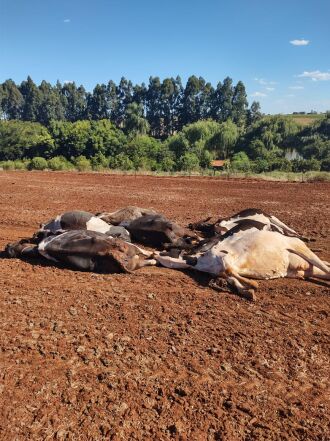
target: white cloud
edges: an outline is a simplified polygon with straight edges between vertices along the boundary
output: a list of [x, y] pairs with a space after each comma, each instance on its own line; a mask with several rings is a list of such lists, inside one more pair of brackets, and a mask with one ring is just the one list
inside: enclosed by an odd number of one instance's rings
[[262, 78], [255, 78], [253, 79], [261, 85], [265, 86], [269, 86], [277, 84], [277, 82], [273, 81], [266, 80]]
[[267, 97], [267, 94], [266, 94], [262, 92], [257, 91], [251, 94], [252, 97], [259, 97], [259, 98], [263, 97]]
[[291, 40], [290, 43], [295, 46], [305, 46], [309, 44], [310, 42], [309, 40], [301, 39], [294, 39], [296, 40]]
[[299, 90], [304, 89], [304, 87], [299, 85], [295, 85], [297, 86], [289, 86], [289, 89], [295, 90]]
[[268, 91], [273, 91], [276, 89], [273, 87], [266, 87], [265, 89]]
[[329, 81], [330, 79], [330, 72], [322, 72], [318, 70], [314, 71], [305, 71], [301, 74], [297, 76], [303, 78], [309, 78], [313, 80], [314, 81]]
[[70, 23], [71, 21], [71, 19], [69, 18], [67, 18], [62, 21], [65, 23]]
[[67, 84], [69, 84], [75, 82], [71, 80], [66, 80], [62, 83]]

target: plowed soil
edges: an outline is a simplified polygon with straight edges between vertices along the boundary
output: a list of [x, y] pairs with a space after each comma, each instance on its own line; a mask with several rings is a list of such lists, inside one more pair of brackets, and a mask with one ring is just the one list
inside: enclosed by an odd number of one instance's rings
[[[228, 292], [221, 293], [208, 288], [208, 276], [150, 266], [131, 274], [103, 275], [74, 271], [46, 263], [7, 259], [2, 252], [0, 267], [0, 439], [5, 440], [251, 440], [329, 440], [329, 321], [330, 291], [328, 283], [285, 279], [260, 282], [256, 303], [250, 303]], [[0, 172], [0, 249], [7, 243], [32, 234], [40, 223], [66, 210], [81, 209], [93, 212], [110, 211], [129, 204], [155, 208], [182, 225], [210, 216], [225, 216], [247, 207], [259, 207], [273, 214], [302, 233], [315, 239], [310, 245], [322, 259], [329, 261], [330, 185], [326, 183], [288, 183], [200, 178], [144, 177], [92, 174], [37, 172]]]

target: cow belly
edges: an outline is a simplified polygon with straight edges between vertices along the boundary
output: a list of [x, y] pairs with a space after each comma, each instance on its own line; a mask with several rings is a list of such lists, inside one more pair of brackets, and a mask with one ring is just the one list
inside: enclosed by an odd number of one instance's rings
[[285, 250], [278, 251], [267, 247], [261, 250], [252, 250], [238, 257], [238, 259], [231, 265], [239, 274], [243, 276], [259, 279], [270, 279], [286, 277], [288, 272], [289, 264], [289, 252]]
[[58, 260], [68, 265], [73, 268], [84, 271], [93, 271], [95, 268], [95, 263], [93, 259], [89, 257], [80, 256], [72, 255], [66, 255], [68, 256], [63, 256]]

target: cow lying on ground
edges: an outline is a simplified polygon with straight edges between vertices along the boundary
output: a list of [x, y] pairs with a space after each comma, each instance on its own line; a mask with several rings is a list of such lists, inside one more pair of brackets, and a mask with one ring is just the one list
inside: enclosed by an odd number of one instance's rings
[[93, 214], [85, 211], [68, 211], [47, 222], [41, 226], [35, 236], [42, 239], [48, 236], [71, 230], [87, 230], [94, 231], [106, 234], [112, 237], [117, 237], [130, 242], [130, 236], [127, 230], [123, 227], [110, 225], [106, 222]]
[[258, 286], [257, 282], [250, 279], [271, 279], [284, 277], [295, 278], [316, 278], [330, 280], [330, 270], [326, 263], [320, 260], [300, 239], [293, 237], [288, 237], [278, 232], [264, 230], [254, 227], [227, 233], [227, 237], [222, 240], [212, 239], [211, 245], [207, 247], [207, 239], [203, 245], [204, 249], [195, 248], [195, 253], [182, 253], [177, 257], [159, 254], [155, 258], [162, 265], [171, 268], [190, 268], [200, 271], [209, 273], [216, 278], [225, 279], [229, 285], [235, 288], [240, 295], [250, 300], [255, 300], [254, 291]]
[[155, 215], [160, 214], [155, 211], [151, 209], [142, 208], [135, 206], [128, 206], [111, 213], [99, 213], [95, 215], [104, 221], [109, 224], [114, 225], [120, 225], [125, 227], [129, 225], [130, 222], [135, 220], [143, 216], [150, 215]]
[[208, 237], [218, 234], [223, 235], [234, 227], [247, 220], [259, 222], [264, 224], [264, 230], [275, 231], [289, 237], [297, 237], [305, 241], [309, 240], [304, 237], [278, 219], [277, 217], [270, 215], [259, 209], [249, 208], [226, 218], [220, 219], [213, 223], [209, 222], [210, 218], [208, 218], [203, 221], [188, 225], [190, 229], [202, 232]]
[[197, 242], [199, 239], [196, 234], [189, 230], [180, 226], [161, 215], [158, 214], [154, 215], [146, 215], [132, 221], [126, 227], [130, 233], [133, 241], [157, 248], [167, 246], [169, 245], [183, 249], [191, 247], [191, 244]]
[[128, 206], [116, 211], [112, 213], [104, 213], [96, 214], [99, 218], [109, 224], [115, 225], [119, 225], [126, 228], [132, 236], [133, 241], [158, 248], [168, 244], [185, 248], [189, 247], [193, 241], [196, 241], [197, 235], [173, 222], [168, 219], [163, 215], [151, 209], [142, 208], [134, 206]]
[[50, 236], [42, 240], [39, 244], [35, 244], [32, 239], [26, 239], [7, 245], [6, 250], [7, 254], [11, 257], [37, 257], [41, 256], [49, 260], [62, 263], [72, 268], [87, 271], [92, 271], [106, 273], [129, 272], [145, 266], [154, 265], [158, 262], [152, 258], [152, 253], [146, 251], [134, 245], [117, 238], [111, 238], [105, 234], [93, 231], [83, 230], [72, 230], [56, 235]]

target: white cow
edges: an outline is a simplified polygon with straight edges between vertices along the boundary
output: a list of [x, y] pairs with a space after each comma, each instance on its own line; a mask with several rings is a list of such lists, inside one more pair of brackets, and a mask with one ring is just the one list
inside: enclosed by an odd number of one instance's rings
[[303, 240], [308, 241], [308, 239], [302, 236], [297, 232], [285, 224], [276, 217], [266, 213], [262, 210], [254, 208], [249, 208], [244, 210], [226, 218], [219, 218], [215, 223], [209, 222], [210, 218], [203, 221], [198, 222], [188, 225], [191, 229], [203, 232], [206, 236], [210, 237], [216, 234], [224, 235], [234, 227], [239, 227], [242, 223], [245, 229], [249, 222], [251, 226], [259, 224], [258, 229], [261, 229], [261, 225], [263, 230], [275, 231], [290, 237], [298, 237]]
[[75, 210], [66, 212], [59, 215], [42, 225], [35, 235], [41, 239], [50, 235], [58, 234], [58, 233], [71, 230], [84, 230], [93, 231], [106, 234], [111, 237], [118, 237], [126, 241], [130, 241], [130, 234], [124, 227], [114, 226], [108, 223], [91, 213], [84, 211]]
[[272, 279], [285, 277], [305, 279], [311, 277], [330, 280], [330, 268], [322, 261], [308, 248], [304, 242], [295, 237], [288, 237], [276, 232], [252, 228], [247, 230], [239, 231], [214, 244], [209, 250], [192, 255], [182, 255], [178, 258], [161, 255], [155, 255], [156, 260], [162, 265], [171, 268], [192, 268], [196, 270], [209, 273], [218, 278], [223, 278], [244, 297], [250, 300], [254, 300], [254, 291], [258, 286], [257, 282], [250, 279]]
[[244, 210], [230, 217], [224, 219], [220, 219], [215, 225], [215, 229], [220, 233], [223, 234], [242, 222], [247, 220], [252, 221], [263, 223], [265, 225], [265, 229], [272, 231], [276, 231], [287, 236], [294, 237], [300, 237], [299, 233], [289, 227], [281, 221], [276, 217], [268, 214], [259, 209], [252, 208]]

